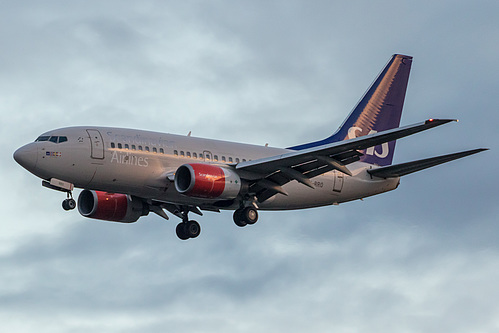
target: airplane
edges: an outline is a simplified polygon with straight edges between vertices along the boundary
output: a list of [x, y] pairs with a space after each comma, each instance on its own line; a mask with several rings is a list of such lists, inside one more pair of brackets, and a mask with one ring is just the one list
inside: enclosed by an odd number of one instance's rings
[[[431, 119], [411, 125], [399, 127], [412, 61], [412, 56], [394, 54], [337, 131], [324, 139], [286, 148], [278, 148], [192, 137], [132, 129], [89, 126], [69, 127], [52, 130], [40, 135], [36, 140], [23, 146], [15, 151], [13, 157], [24, 168], [41, 179], [44, 187], [67, 193], [62, 205], [65, 210], [77, 209], [82, 216], [100, 220], [128, 223], [134, 222], [152, 212], [168, 220], [168, 212], [182, 219], [175, 229], [178, 238], [185, 240], [199, 236], [201, 228], [198, 222], [188, 218], [189, 213], [203, 215], [203, 211], [219, 212], [223, 210], [234, 210], [233, 219], [237, 226], [242, 227], [256, 223], [258, 219], [258, 211], [273, 210], [292, 210], [339, 204], [375, 195], [396, 189], [402, 176], [486, 150], [481, 148], [398, 164], [392, 164], [396, 140], [457, 120], [453, 119]], [[77, 204], [72, 195], [74, 188], [81, 188]]]

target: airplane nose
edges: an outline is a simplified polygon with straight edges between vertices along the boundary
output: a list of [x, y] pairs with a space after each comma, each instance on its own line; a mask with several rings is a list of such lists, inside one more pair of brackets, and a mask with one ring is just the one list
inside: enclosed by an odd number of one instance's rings
[[13, 156], [16, 162], [25, 168], [26, 170], [31, 171], [36, 168], [38, 154], [36, 145], [32, 144], [28, 144], [18, 149], [14, 152]]

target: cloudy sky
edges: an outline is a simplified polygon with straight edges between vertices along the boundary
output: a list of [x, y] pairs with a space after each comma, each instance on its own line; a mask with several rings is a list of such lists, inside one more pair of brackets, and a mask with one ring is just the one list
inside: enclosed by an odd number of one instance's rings
[[[499, 26], [497, 1], [158, 1], [48, 1], [0, 1], [0, 120], [3, 186], [0, 202], [0, 319], [2, 331], [9, 332], [418, 332], [499, 332], [499, 216], [497, 184], [499, 103]], [[41, 187], [41, 181], [13, 162], [12, 151], [50, 129], [75, 125], [104, 125], [136, 128], [251, 143], [284, 147], [324, 138], [335, 130], [394, 52], [415, 56], [402, 121], [405, 126], [431, 117], [457, 118], [461, 121], [399, 141], [394, 162], [401, 162], [478, 147], [489, 147], [491, 151], [405, 177], [396, 191], [339, 206], [292, 212], [261, 213], [258, 224], [242, 229], [233, 225], [231, 212], [207, 213], [200, 219], [203, 231], [198, 239], [182, 242], [175, 237], [176, 220], [165, 221], [153, 214], [131, 225], [93, 221], [60, 209], [64, 195]]]

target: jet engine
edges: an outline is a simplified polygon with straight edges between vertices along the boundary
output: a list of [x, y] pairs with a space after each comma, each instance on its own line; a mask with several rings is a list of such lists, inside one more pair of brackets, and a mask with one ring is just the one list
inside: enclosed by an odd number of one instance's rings
[[148, 206], [140, 199], [129, 195], [110, 193], [98, 191], [83, 190], [80, 194], [78, 200], [78, 209], [81, 215], [91, 218], [109, 221], [128, 223], [135, 222], [142, 216], [148, 215], [149, 211]]
[[178, 168], [175, 174], [175, 186], [177, 191], [182, 194], [194, 197], [213, 199], [223, 199], [228, 200], [236, 198], [240, 191], [241, 187], [241, 180], [237, 173], [231, 169], [208, 164], [192, 163], [194, 164], [184, 164]]

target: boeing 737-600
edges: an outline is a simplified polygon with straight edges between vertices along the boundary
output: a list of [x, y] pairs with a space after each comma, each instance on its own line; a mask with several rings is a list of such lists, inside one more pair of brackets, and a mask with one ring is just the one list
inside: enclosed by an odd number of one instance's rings
[[[66, 192], [67, 196], [62, 205], [66, 211], [77, 207], [82, 216], [102, 220], [130, 223], [152, 212], [168, 220], [168, 211], [182, 220], [176, 227], [177, 236], [183, 240], [197, 237], [201, 230], [199, 223], [188, 218], [189, 212], [202, 215], [202, 211], [234, 210], [233, 218], [236, 225], [242, 227], [257, 222], [259, 210], [291, 210], [338, 204], [397, 189], [401, 176], [486, 150], [477, 149], [400, 164], [392, 165], [396, 140], [453, 121], [449, 119], [430, 119], [413, 125], [399, 127], [412, 60], [410, 56], [395, 54], [391, 59], [337, 131], [326, 139], [287, 148], [276, 148], [130, 129], [88, 126], [63, 128], [49, 131], [39, 136], [35, 141], [20, 148], [14, 153], [14, 159], [27, 170], [42, 179], [42, 186]], [[75, 187], [83, 189], [79, 195], [77, 205], [71, 194]]]

